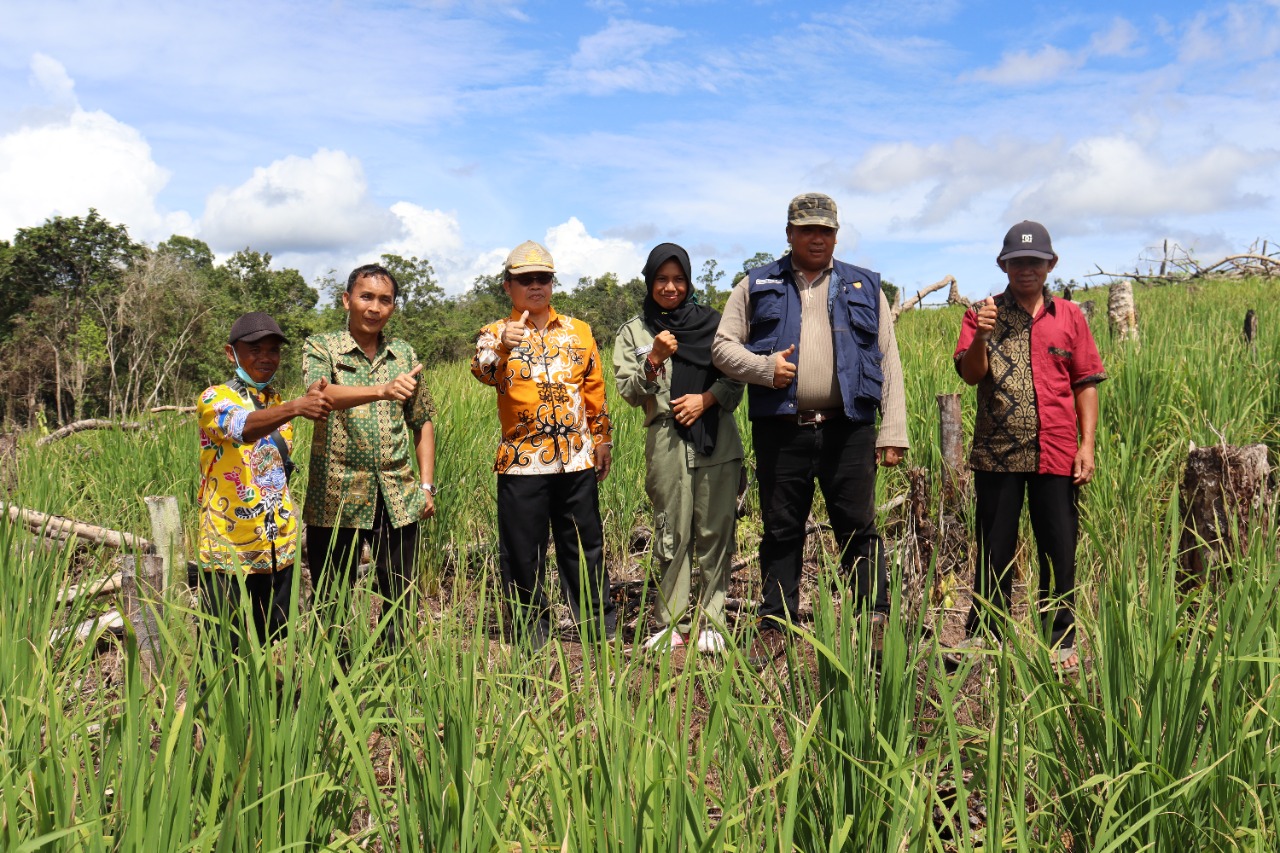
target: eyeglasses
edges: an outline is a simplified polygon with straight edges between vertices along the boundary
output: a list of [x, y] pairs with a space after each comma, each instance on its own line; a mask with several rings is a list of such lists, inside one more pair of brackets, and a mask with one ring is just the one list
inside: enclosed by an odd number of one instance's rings
[[540, 272], [536, 273], [529, 273], [511, 276], [510, 281], [525, 287], [529, 286], [533, 284], [547, 285], [552, 283], [554, 279], [554, 274], [545, 272]]

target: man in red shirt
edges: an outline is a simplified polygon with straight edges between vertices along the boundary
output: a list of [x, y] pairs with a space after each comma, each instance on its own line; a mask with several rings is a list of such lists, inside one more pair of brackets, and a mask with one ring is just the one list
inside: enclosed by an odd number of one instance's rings
[[965, 383], [977, 386], [977, 413], [970, 464], [975, 473], [978, 557], [973, 604], [967, 620], [968, 647], [984, 629], [998, 639], [1001, 626], [993, 611], [1007, 612], [1013, 578], [1012, 568], [1024, 495], [1028, 494], [1031, 521], [1040, 562], [1039, 597], [1044, 627], [1062, 670], [1074, 670], [1079, 662], [1074, 647], [1075, 556], [1078, 533], [1078, 490], [1093, 477], [1098, 403], [1097, 385], [1107, 377], [1085, 317], [1075, 303], [1053, 297], [1044, 284], [1058, 259], [1044, 225], [1026, 220], [1008, 230], [997, 263], [1008, 276], [1007, 290], [980, 303], [966, 313], [953, 360]]

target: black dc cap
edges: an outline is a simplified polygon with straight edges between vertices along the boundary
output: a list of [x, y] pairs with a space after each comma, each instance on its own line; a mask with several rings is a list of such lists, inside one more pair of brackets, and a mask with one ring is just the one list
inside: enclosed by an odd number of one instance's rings
[[1000, 262], [1019, 257], [1032, 257], [1047, 260], [1052, 260], [1057, 257], [1053, 250], [1048, 230], [1040, 223], [1027, 220], [1019, 223], [1011, 228], [1005, 236], [1003, 248], [997, 259]]

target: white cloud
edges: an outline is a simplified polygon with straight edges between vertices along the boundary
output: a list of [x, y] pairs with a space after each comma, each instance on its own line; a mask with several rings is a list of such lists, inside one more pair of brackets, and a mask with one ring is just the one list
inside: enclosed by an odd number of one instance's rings
[[1280, 161], [1280, 151], [1249, 151], [1232, 144], [1216, 144], [1196, 154], [1188, 154], [1175, 159], [1164, 159], [1133, 138], [1119, 135], [1084, 139], [1073, 145], [1062, 165], [1043, 181], [1026, 187], [1012, 199], [1010, 213], [1031, 209], [1050, 211], [1062, 221], [1084, 216], [1090, 219], [1129, 221], [1183, 215], [1203, 214], [1259, 205], [1265, 200], [1257, 195], [1240, 192], [1239, 185], [1247, 179], [1261, 178]]
[[575, 285], [581, 276], [599, 276], [609, 272], [616, 273], [621, 281], [625, 281], [641, 273], [645, 258], [636, 244], [628, 240], [617, 238], [600, 238], [591, 236], [578, 218], [572, 217], [566, 222], [548, 229], [545, 236], [545, 244], [555, 260], [558, 278], [567, 288]]
[[576, 53], [572, 56], [567, 67], [553, 73], [550, 78], [555, 86], [601, 96], [624, 91], [674, 93], [692, 88], [714, 90], [716, 81], [723, 76], [722, 70], [707, 65], [697, 66], [681, 61], [653, 59], [651, 53], [680, 39], [683, 34], [675, 28], [630, 20], [610, 20], [604, 29], [580, 39]]
[[289, 156], [254, 170], [252, 177], [233, 189], [220, 188], [210, 193], [200, 224], [200, 236], [217, 250], [232, 250], [250, 245], [275, 253], [287, 251], [303, 252], [372, 245], [395, 237], [403, 226], [394, 214], [371, 201], [361, 161], [342, 151], [321, 149], [309, 158]]
[[185, 214], [163, 214], [157, 209], [156, 198], [169, 180], [169, 172], [154, 162], [149, 144], [137, 130], [100, 111], [85, 111], [75, 102], [74, 83], [58, 61], [37, 53], [31, 62], [31, 80], [54, 105], [53, 109], [35, 111], [38, 120], [23, 123], [0, 138], [0, 238], [9, 238], [17, 228], [34, 226], [53, 216], [83, 216], [93, 206], [109, 221], [125, 224], [135, 239], [161, 240], [175, 233], [190, 233], [191, 222]]
[[1116, 18], [1109, 29], [1095, 33], [1084, 48], [1073, 52], [1051, 45], [1045, 45], [1035, 52], [1019, 51], [1005, 53], [999, 63], [993, 67], [977, 69], [961, 76], [961, 81], [972, 80], [1002, 86], [1028, 86], [1054, 80], [1081, 68], [1092, 58], [1101, 57], [1128, 56], [1135, 52], [1139, 34], [1136, 28], [1125, 18]]
[[991, 68], [979, 69], [968, 74], [965, 78], [1002, 86], [1029, 85], [1054, 79], [1081, 66], [1085, 58], [1047, 44], [1034, 54], [1024, 51], [1005, 54], [998, 65]]
[[1280, 54], [1280, 3], [1263, 1], [1259, 3], [1228, 3], [1207, 12], [1200, 12], [1188, 26], [1179, 49], [1180, 59], [1185, 62], [1228, 63], [1247, 62]]

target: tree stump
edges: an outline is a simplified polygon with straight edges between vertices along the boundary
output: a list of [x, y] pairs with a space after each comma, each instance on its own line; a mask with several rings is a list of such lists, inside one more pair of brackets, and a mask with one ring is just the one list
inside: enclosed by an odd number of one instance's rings
[[1132, 281], [1120, 280], [1112, 283], [1110, 287], [1108, 302], [1109, 325], [1113, 336], [1121, 340], [1139, 341], [1137, 310], [1134, 300]]
[[968, 502], [970, 474], [966, 464], [961, 395], [957, 394], [941, 394], [936, 397], [939, 410], [939, 432], [943, 463], [943, 507], [953, 507]]
[[1260, 444], [1240, 447], [1224, 445], [1190, 449], [1180, 491], [1183, 519], [1180, 549], [1185, 582], [1202, 584], [1214, 568], [1229, 569], [1232, 555], [1247, 550], [1252, 528], [1258, 516], [1263, 513], [1271, 497], [1268, 479], [1270, 472], [1266, 445]]
[[160, 626], [163, 622], [164, 606], [163, 586], [164, 562], [158, 555], [146, 554], [140, 560], [132, 554], [121, 557], [122, 564], [123, 616], [134, 633], [138, 661], [144, 686], [149, 691], [163, 667], [162, 636]]
[[[155, 554], [161, 558], [163, 565], [162, 582], [159, 587], [161, 592], [168, 592], [175, 576], [186, 577], [187, 562], [184, 551], [183, 532], [176, 498], [171, 496], [149, 496], [144, 498], [150, 517], [152, 532], [152, 544]], [[181, 572], [176, 572], [174, 567], [181, 567]]]

